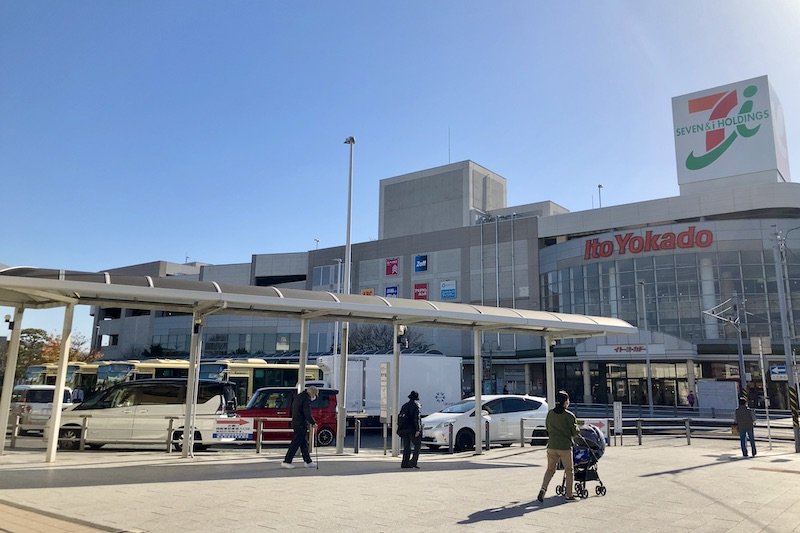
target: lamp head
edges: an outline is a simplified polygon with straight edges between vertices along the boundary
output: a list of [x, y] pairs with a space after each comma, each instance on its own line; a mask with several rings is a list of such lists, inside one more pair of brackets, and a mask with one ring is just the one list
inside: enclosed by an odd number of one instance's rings
[[353, 145], [355, 144], [355, 140], [354, 137], [350, 136], [343, 142], [346, 144]]

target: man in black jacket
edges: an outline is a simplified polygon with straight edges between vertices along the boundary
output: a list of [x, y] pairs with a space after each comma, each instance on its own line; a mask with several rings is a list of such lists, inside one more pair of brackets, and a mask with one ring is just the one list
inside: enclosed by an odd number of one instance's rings
[[306, 436], [307, 426], [315, 427], [316, 423], [311, 414], [310, 403], [318, 397], [318, 389], [314, 386], [308, 386], [306, 390], [296, 396], [292, 405], [292, 427], [294, 436], [281, 466], [289, 469], [294, 468], [292, 461], [299, 447], [305, 464], [304, 467], [311, 468], [317, 467], [310, 457]]
[[[422, 426], [420, 413], [419, 394], [412, 390], [408, 396], [409, 401], [403, 405], [398, 416], [398, 425], [397, 434], [402, 437], [403, 447], [403, 454], [401, 468], [411, 468], [420, 469], [417, 465], [421, 444], [422, 435], [421, 434]], [[411, 449], [412, 442], [414, 447], [412, 456]]]

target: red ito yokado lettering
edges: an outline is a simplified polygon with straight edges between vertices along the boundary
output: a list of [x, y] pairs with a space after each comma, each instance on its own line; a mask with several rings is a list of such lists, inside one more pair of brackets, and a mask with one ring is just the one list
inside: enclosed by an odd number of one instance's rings
[[615, 235], [613, 240], [590, 239], [585, 242], [584, 260], [592, 259], [608, 258], [616, 251], [619, 255], [634, 254], [664, 250], [684, 249], [697, 247], [706, 248], [713, 244], [713, 233], [706, 229], [697, 231], [695, 226], [690, 226], [684, 231], [677, 234], [673, 232], [656, 233], [651, 230], [647, 230], [644, 236], [635, 234], [631, 232]]

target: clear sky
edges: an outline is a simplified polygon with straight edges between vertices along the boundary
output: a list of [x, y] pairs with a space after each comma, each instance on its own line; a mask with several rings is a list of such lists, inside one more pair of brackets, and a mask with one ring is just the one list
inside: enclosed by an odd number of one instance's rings
[[[469, 158], [507, 178], [509, 206], [551, 199], [574, 212], [598, 206], [598, 184], [602, 184], [603, 207], [678, 195], [672, 126], [671, 97], [767, 74], [784, 108], [791, 170], [800, 174], [800, 3], [794, 0], [748, 1], [739, 0], [603, 1], [305, 1], [5, 1], [0, 4], [0, 184], [2, 223], [0, 263], [94, 271], [156, 260], [243, 263], [253, 254], [302, 251], [345, 243], [349, 135], [355, 136], [353, 243], [378, 238], [378, 184], [381, 179]], [[60, 332], [62, 312], [28, 312], [23, 325]], [[87, 306], [77, 310], [76, 330], [87, 336], [92, 328]]]

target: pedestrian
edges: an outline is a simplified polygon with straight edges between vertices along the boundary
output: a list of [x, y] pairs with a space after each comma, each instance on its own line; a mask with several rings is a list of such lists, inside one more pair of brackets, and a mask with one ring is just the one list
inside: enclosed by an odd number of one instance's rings
[[690, 408], [693, 408], [696, 400], [695, 396], [693, 392], [694, 391], [689, 391], [689, 392], [687, 396], [687, 400], [689, 404]]
[[[420, 469], [417, 464], [421, 446], [422, 435], [421, 434], [422, 426], [420, 413], [421, 409], [418, 392], [413, 390], [408, 395], [409, 401], [403, 405], [398, 415], [398, 421], [397, 434], [402, 438], [403, 448], [403, 455], [401, 464], [401, 468], [409, 468]], [[413, 455], [412, 452], [412, 443], [413, 445]]]
[[574, 501], [573, 488], [574, 479], [572, 445], [572, 440], [578, 433], [578, 427], [575, 415], [566, 409], [570, 403], [568, 393], [562, 390], [556, 394], [556, 406], [546, 415], [546, 429], [548, 433], [547, 456], [548, 463], [540, 491], [537, 498], [539, 502], [543, 501], [548, 486], [556, 470], [559, 460], [563, 465], [566, 477], [565, 496], [566, 501]]
[[296, 467], [291, 463], [299, 447], [305, 464], [304, 466], [308, 468], [312, 468], [316, 467], [310, 456], [306, 433], [309, 426], [313, 428], [316, 426], [316, 422], [312, 416], [310, 406], [311, 402], [317, 398], [318, 394], [318, 388], [314, 386], [308, 386], [306, 389], [295, 397], [292, 406], [292, 429], [294, 434], [293, 439], [288, 449], [281, 467], [289, 469]]
[[744, 397], [739, 397], [739, 406], [735, 412], [735, 422], [738, 427], [741, 448], [743, 457], [748, 457], [746, 444], [746, 440], [749, 439], [752, 456], [756, 457], [756, 446], [754, 436], [754, 427], [756, 419], [755, 414], [747, 405], [747, 399]]

